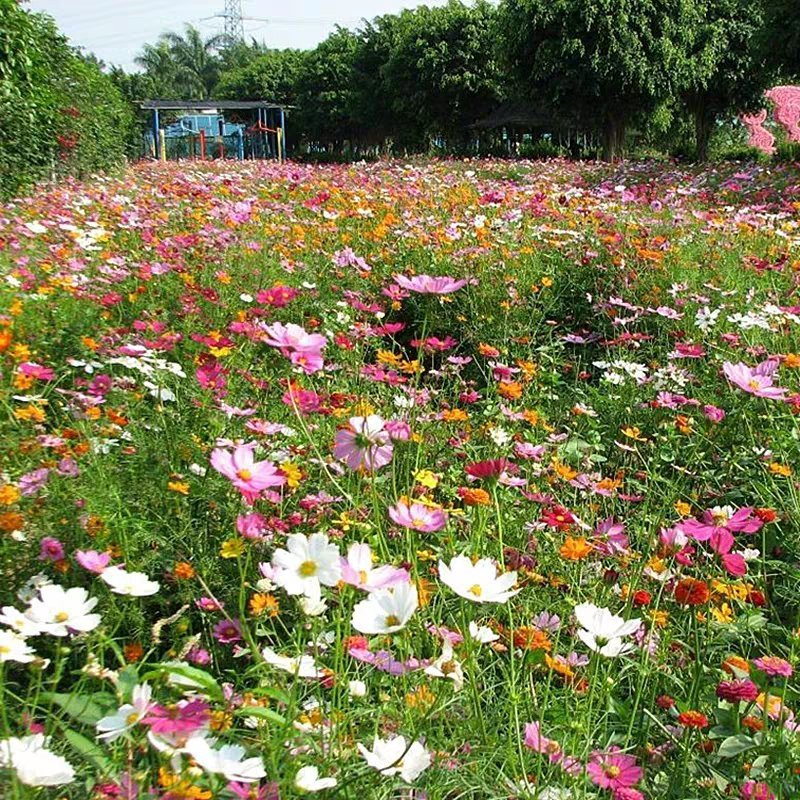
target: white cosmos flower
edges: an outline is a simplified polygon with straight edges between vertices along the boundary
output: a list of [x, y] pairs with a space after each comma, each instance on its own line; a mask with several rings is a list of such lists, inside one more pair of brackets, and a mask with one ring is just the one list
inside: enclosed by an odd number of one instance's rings
[[223, 775], [227, 780], [245, 783], [252, 783], [266, 776], [266, 771], [260, 757], [244, 758], [246, 750], [238, 745], [224, 745], [218, 748], [211, 747], [216, 741], [200, 736], [194, 736], [187, 741], [183, 749], [204, 771]]
[[442, 653], [438, 659], [428, 666], [425, 670], [425, 674], [429, 676], [448, 679], [453, 681], [455, 691], [459, 691], [463, 688], [464, 682], [464, 674], [460, 662], [455, 661], [453, 647], [451, 643], [448, 639], [444, 639]]
[[375, 736], [372, 751], [368, 750], [361, 742], [357, 746], [359, 751], [369, 765], [385, 776], [389, 777], [399, 774], [405, 783], [412, 783], [431, 763], [431, 755], [420, 742], [416, 741], [408, 745], [404, 736], [399, 736], [386, 740], [381, 739]]
[[449, 566], [440, 559], [439, 564], [439, 575], [441, 580], [459, 596], [475, 602], [503, 603], [520, 591], [510, 591], [516, 581], [517, 572], [499, 573], [495, 562], [488, 558], [482, 558], [474, 564], [470, 558], [465, 555], [453, 557]]
[[419, 604], [416, 586], [410, 583], [402, 583], [392, 587], [372, 592], [368, 597], [357, 604], [353, 611], [352, 624], [355, 629], [362, 633], [371, 634], [387, 634], [401, 630], [408, 622]]
[[46, 748], [47, 741], [41, 733], [20, 738], [14, 737], [0, 741], [0, 767], [12, 767], [21, 783], [31, 786], [58, 786], [73, 782], [75, 775], [74, 770], [67, 760]]
[[139, 572], [129, 572], [119, 566], [112, 566], [107, 568], [101, 573], [100, 578], [109, 585], [113, 592], [121, 595], [136, 596], [148, 596], [159, 592], [160, 584], [156, 581], [150, 580], [146, 574]]
[[358, 698], [366, 696], [367, 692], [367, 688], [365, 682], [358, 680], [351, 680], [348, 684], [348, 692], [351, 697]]
[[150, 685], [146, 683], [135, 686], [132, 692], [132, 703], [120, 706], [116, 712], [99, 720], [96, 724], [98, 738], [108, 741], [113, 741], [134, 727], [145, 715], [151, 707], [151, 699], [152, 691]]
[[49, 584], [40, 588], [38, 597], [33, 598], [25, 615], [31, 621], [39, 626], [42, 632], [59, 637], [67, 636], [71, 631], [86, 632], [93, 630], [101, 623], [101, 615], [90, 613], [97, 603], [97, 598], [89, 598], [86, 589], [76, 587], [66, 590], [61, 585]]
[[482, 644], [487, 644], [499, 640], [499, 635], [495, 633], [492, 629], [486, 626], [480, 626], [472, 620], [469, 624], [469, 632], [471, 637], [476, 641]]
[[313, 766], [307, 766], [299, 769], [295, 777], [294, 785], [301, 792], [315, 793], [326, 789], [335, 787], [338, 781], [332, 777], [320, 778], [318, 768]]
[[42, 632], [39, 625], [26, 617], [25, 613], [12, 606], [4, 606], [0, 611], [0, 624], [10, 627], [16, 633], [24, 637], [34, 636], [38, 635]]
[[633, 649], [633, 644], [629, 642], [624, 642], [623, 638], [636, 632], [640, 626], [642, 620], [635, 618], [627, 621], [623, 618], [611, 613], [609, 609], [596, 606], [590, 603], [584, 603], [575, 607], [574, 612], [577, 620], [581, 627], [577, 632], [578, 637], [592, 650], [606, 657], [614, 657], [625, 653]]
[[282, 656], [270, 648], [266, 646], [262, 651], [262, 656], [267, 663], [301, 678], [320, 678], [324, 676], [324, 672], [316, 666], [314, 660], [311, 656], [305, 655], [293, 658], [293, 657]]
[[287, 536], [286, 549], [277, 549], [273, 555], [272, 564], [277, 568], [274, 579], [275, 583], [285, 589], [288, 594], [293, 595], [303, 594], [311, 598], [318, 598], [320, 594], [320, 585], [333, 586], [337, 584], [341, 577], [340, 555], [337, 547], [329, 542], [327, 535], [323, 533], [315, 533], [308, 537], [303, 534], [298, 533]]
[[35, 659], [36, 655], [32, 648], [28, 645], [24, 637], [15, 632], [4, 630], [0, 632], [0, 663], [8, 661], [12, 661], [20, 663], [29, 663]]

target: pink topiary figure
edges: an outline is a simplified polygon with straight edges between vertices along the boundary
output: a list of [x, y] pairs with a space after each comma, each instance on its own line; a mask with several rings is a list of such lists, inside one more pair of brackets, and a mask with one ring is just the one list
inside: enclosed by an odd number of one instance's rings
[[757, 148], [765, 153], [772, 154], [775, 152], [775, 138], [763, 125], [767, 116], [767, 109], [763, 109], [755, 114], [741, 114], [740, 119], [748, 130], [748, 145]]
[[790, 142], [800, 142], [800, 86], [776, 86], [765, 93], [766, 98], [774, 103], [773, 118], [786, 129]]

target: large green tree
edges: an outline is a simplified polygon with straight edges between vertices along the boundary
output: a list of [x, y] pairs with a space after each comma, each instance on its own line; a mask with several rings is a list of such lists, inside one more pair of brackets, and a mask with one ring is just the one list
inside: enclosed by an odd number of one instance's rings
[[246, 64], [221, 73], [216, 92], [217, 96], [224, 99], [253, 100], [264, 99], [283, 104], [294, 104], [296, 100], [296, 88], [305, 55], [302, 51], [290, 49], [268, 50], [254, 57]]
[[796, 0], [752, 0], [763, 7], [765, 19], [760, 44], [764, 60], [775, 68], [782, 82], [800, 81], [800, 2]]
[[175, 94], [182, 99], [205, 99], [212, 96], [219, 74], [219, 60], [217, 52], [222, 43], [222, 36], [217, 36], [204, 39], [201, 33], [191, 25], [186, 25], [184, 35], [173, 32], [164, 33], [155, 44], [146, 44], [136, 60], [137, 65], [143, 68], [162, 97], [168, 94]]
[[520, 91], [532, 102], [545, 105], [571, 115], [585, 127], [595, 127], [602, 133], [605, 158], [613, 159], [622, 154], [627, 129], [636, 114], [649, 110], [673, 89], [668, 66], [674, 60], [675, 10], [682, 0], [504, 0], [499, 9], [500, 38], [507, 65]]
[[[424, 6], [402, 12], [391, 20], [391, 45], [380, 71], [380, 90], [390, 98], [393, 115], [397, 128], [413, 138], [413, 133], [424, 142], [430, 139], [444, 139], [449, 144], [463, 144], [469, 135], [467, 127], [496, 103], [500, 93], [500, 80], [495, 56], [494, 37], [495, 8], [482, 0], [470, 7], [456, 0], [451, 0], [446, 6], [431, 8]], [[388, 27], [389, 20], [385, 20], [381, 26]]]
[[676, 20], [679, 36], [678, 46], [674, 50], [673, 74], [677, 79], [679, 98], [690, 115], [695, 131], [695, 149], [698, 160], [706, 161], [710, 137], [720, 116], [756, 108], [763, 103], [763, 91], [769, 84], [770, 75], [759, 57], [757, 42], [763, 22], [762, 5], [754, 0], [684, 0]]

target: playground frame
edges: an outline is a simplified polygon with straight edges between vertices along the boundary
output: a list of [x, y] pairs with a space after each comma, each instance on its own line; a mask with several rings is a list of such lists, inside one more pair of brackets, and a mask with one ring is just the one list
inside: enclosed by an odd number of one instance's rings
[[[283, 162], [285, 155], [285, 133], [286, 127], [285, 112], [289, 107], [263, 100], [245, 101], [217, 100], [146, 100], [140, 103], [140, 109], [152, 111], [152, 129], [155, 148], [155, 156], [160, 160], [166, 160], [165, 130], [160, 126], [160, 112], [171, 111], [201, 112], [206, 111], [248, 111], [255, 112], [256, 120], [254, 124], [248, 127], [248, 131], [275, 134], [276, 138], [278, 162]], [[277, 112], [281, 124], [270, 128], [267, 123], [270, 112]], [[205, 135], [200, 133], [200, 158], [206, 158], [206, 146]]]

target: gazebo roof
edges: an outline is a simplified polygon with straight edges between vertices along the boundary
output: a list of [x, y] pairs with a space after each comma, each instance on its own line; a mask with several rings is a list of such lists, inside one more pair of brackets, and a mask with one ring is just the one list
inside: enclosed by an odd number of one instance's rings
[[292, 107], [278, 104], [266, 100], [244, 101], [218, 100], [145, 100], [140, 103], [141, 108], [147, 110], [194, 110], [198, 111], [207, 110], [241, 110], [270, 109], [287, 109]]

